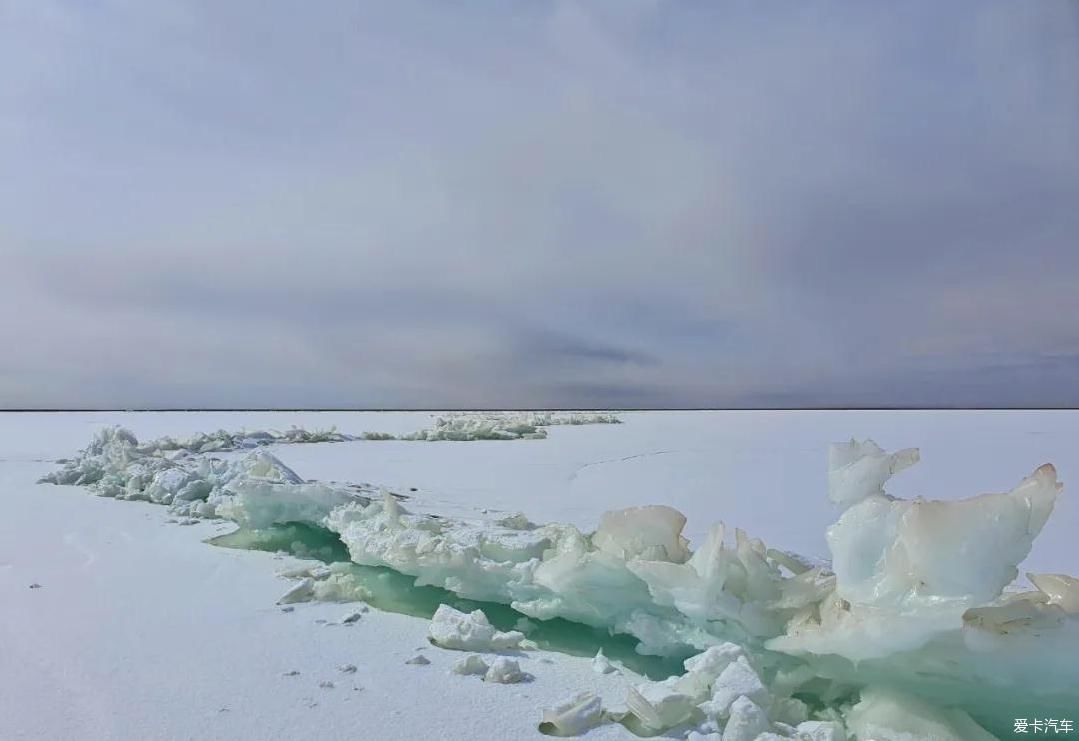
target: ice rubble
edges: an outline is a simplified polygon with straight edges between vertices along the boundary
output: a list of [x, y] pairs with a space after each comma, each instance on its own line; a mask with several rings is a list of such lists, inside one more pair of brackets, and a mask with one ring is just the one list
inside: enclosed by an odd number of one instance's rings
[[[140, 444], [132, 432], [122, 427], [111, 427], [100, 430], [80, 458], [102, 455], [118, 437], [128, 444], [134, 451], [142, 455], [161, 456], [173, 459], [190, 454], [230, 451], [262, 447], [267, 445], [330, 442], [342, 442], [356, 439], [351, 436], [338, 432], [335, 427], [324, 430], [309, 430], [293, 427], [284, 432], [268, 430], [230, 432], [221, 430], [211, 433], [200, 433], [184, 438], [164, 437], [148, 441]], [[78, 458], [70, 464], [79, 464]], [[70, 467], [65, 467], [65, 471], [71, 472]]]
[[385, 433], [373, 432], [364, 433], [363, 439], [370, 440], [447, 441], [542, 439], [546, 437], [545, 427], [564, 425], [619, 424], [621, 419], [611, 414], [574, 413], [566, 415], [558, 415], [550, 413], [496, 413], [474, 414], [450, 415], [436, 418], [433, 427], [398, 436]]
[[367, 432], [359, 436], [341, 433], [334, 427], [324, 430], [307, 430], [295, 426], [283, 432], [272, 430], [200, 433], [184, 438], [164, 437], [140, 443], [132, 432], [122, 427], [104, 428], [96, 433], [89, 446], [73, 459], [65, 462], [62, 468], [44, 477], [43, 482], [82, 485], [98, 484], [110, 474], [116, 474], [136, 458], [159, 458], [176, 461], [193, 455], [251, 449], [272, 445], [373, 440], [457, 441], [527, 439], [546, 437], [545, 427], [567, 425], [615, 424], [622, 422], [616, 415], [604, 413], [457, 413], [436, 418], [433, 427], [401, 435], [378, 432]]
[[[744, 696], [769, 717], [769, 734], [798, 722], [795, 696], [814, 698], [820, 707], [863, 707], [862, 715], [880, 714], [875, 705], [855, 705], [860, 687], [873, 687], [954, 702], [956, 717], [966, 718], [964, 707], [995, 728], [1003, 728], [1008, 707], [1044, 707], [1049, 712], [1075, 703], [1076, 668], [1068, 666], [1065, 647], [1078, 645], [1074, 582], [1062, 577], [1035, 577], [1036, 592], [1001, 594], [1047, 518], [1060, 487], [1050, 466], [1040, 468], [1011, 492], [952, 502], [904, 501], [882, 493], [888, 476], [917, 460], [913, 450], [890, 455], [869, 443], [842, 447], [832, 461], [831, 494], [846, 510], [828, 535], [836, 565], [832, 571], [775, 550], [737, 530], [733, 546], [727, 545], [723, 525], [717, 525], [697, 551], [690, 553], [680, 535], [685, 518], [668, 507], [636, 508], [606, 515], [595, 534], [557, 523], [520, 529], [512, 525], [462, 521], [412, 514], [391, 498], [335, 507], [323, 524], [340, 535], [355, 563], [386, 566], [469, 598], [508, 603], [527, 616], [540, 619], [561, 617], [637, 636], [640, 652], [687, 655], [734, 641], [748, 649], [744, 660], [700, 703], [672, 696], [662, 687], [640, 687], [629, 704], [638, 722], [653, 731], [692, 721], [729, 725], [730, 709]], [[737, 715], [739, 727], [756, 728], [753, 710], [743, 702]], [[753, 656], [757, 683], [744, 669]], [[938, 521], [948, 522], [946, 538]]]
[[86, 449], [59, 469], [41, 479], [43, 483], [83, 485], [101, 496], [171, 505], [173, 511], [181, 516], [223, 517], [252, 528], [265, 527], [276, 522], [314, 522], [337, 506], [357, 499], [357, 493], [349, 488], [306, 482], [268, 451], [256, 450], [236, 461], [199, 456], [212, 441], [214, 452], [257, 447], [289, 437], [290, 442], [332, 441], [344, 438], [335, 432], [309, 432], [302, 430], [274, 437], [278, 433], [251, 433], [254, 437], [237, 437], [223, 431], [210, 436], [202, 435], [179, 441], [167, 437], [141, 444], [130, 431], [119, 427], [100, 429]]
[[[255, 529], [286, 520], [277, 515], [296, 515], [291, 521], [316, 523], [331, 508], [357, 498], [348, 488], [315, 482], [309, 485], [269, 452], [254, 450], [269, 445], [352, 441], [360, 438], [331, 429], [311, 431], [295, 427], [283, 432], [268, 430], [256, 431], [201, 433], [185, 438], [164, 437], [140, 443], [133, 433], [121, 426], [99, 429], [86, 449], [40, 480], [44, 483], [83, 485], [102, 496], [169, 504], [178, 515], [188, 517], [223, 517]], [[618, 424], [620, 420], [612, 414], [490, 413], [464, 413], [437, 418], [434, 427], [398, 437], [383, 433], [364, 433], [363, 440], [499, 440], [544, 438], [544, 427], [555, 425]], [[211, 458], [204, 454], [253, 450], [240, 462]], [[374, 488], [361, 489], [361, 494], [375, 494]]]
[[[829, 464], [829, 496], [843, 511], [828, 533], [831, 569], [774, 549], [736, 529], [732, 545], [721, 522], [692, 553], [681, 534], [686, 518], [668, 506], [639, 507], [606, 514], [593, 534], [564, 523], [534, 525], [521, 516], [494, 523], [412, 514], [389, 494], [304, 481], [265, 450], [231, 462], [170, 452], [188, 449], [141, 445], [124, 430], [105, 430], [83, 454], [47, 480], [88, 485], [104, 495], [163, 502], [191, 515], [225, 517], [253, 529], [277, 523], [305, 523], [337, 533], [355, 564], [384, 566], [471, 599], [505, 603], [533, 619], [563, 618], [637, 637], [641, 653], [688, 657], [685, 675], [634, 687], [627, 698], [628, 714], [604, 716], [652, 734], [683, 726], [705, 734], [722, 731], [722, 739], [829, 738], [846, 729], [863, 739], [978, 738], [980, 732], [1009, 733], [1013, 711], [1050, 716], [1079, 706], [1079, 669], [1072, 659], [1079, 648], [1079, 580], [1061, 574], [1031, 574], [1032, 590], [1010, 587], [1062, 488], [1051, 465], [1042, 466], [1010, 492], [953, 501], [901, 500], [884, 492], [888, 478], [918, 461], [916, 449], [887, 453], [869, 441], [832, 446]], [[444, 608], [432, 623], [432, 640], [440, 645], [472, 651], [518, 646], [523, 634], [498, 632], [483, 618]], [[545, 723], [560, 734], [596, 721], [593, 698], [579, 697], [546, 715]], [[300, 583], [293, 598], [337, 598], [349, 588], [345, 576], [331, 568]]]

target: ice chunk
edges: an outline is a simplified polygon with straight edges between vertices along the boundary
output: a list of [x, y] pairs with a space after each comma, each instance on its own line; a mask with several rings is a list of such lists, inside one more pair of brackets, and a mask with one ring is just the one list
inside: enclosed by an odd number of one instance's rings
[[628, 690], [626, 702], [630, 713], [637, 717], [643, 726], [652, 731], [663, 731], [686, 721], [693, 715], [696, 708], [695, 698], [680, 691], [670, 679], [662, 682], [649, 682], [640, 684]]
[[504, 517], [496, 521], [497, 524], [508, 529], [517, 530], [534, 530], [537, 526], [533, 523], [522, 513], [516, 513]]
[[685, 515], [672, 508], [660, 505], [654, 505], [607, 512], [601, 518], [599, 527], [592, 539], [594, 545], [598, 550], [624, 560], [639, 558], [643, 560], [682, 563], [689, 557], [688, 541], [680, 535], [686, 523]]
[[912, 602], [931, 604], [946, 600], [958, 600], [970, 606], [993, 599], [1017, 576], [1016, 565], [1028, 555], [1033, 541], [1041, 529], [1061, 487], [1052, 466], [1042, 466], [1008, 494], [986, 494], [960, 501], [919, 501], [893, 500], [877, 494], [851, 507], [827, 533], [840, 597], [856, 603], [902, 607]]
[[785, 634], [769, 642], [770, 649], [797, 653], [836, 654], [858, 662], [919, 650], [937, 637], [952, 634], [967, 623], [968, 612], [983, 624], [992, 621], [993, 603], [1017, 573], [1017, 565], [1026, 555], [1046, 519], [1061, 488], [1052, 465], [1043, 465], [1008, 494], [986, 494], [960, 501], [899, 500], [874, 492], [847, 509], [827, 533], [835, 571], [835, 591], [796, 615], [787, 625]]
[[484, 681], [491, 683], [510, 684], [522, 682], [526, 679], [527, 675], [521, 671], [517, 661], [503, 656], [495, 659], [491, 664], [484, 677]]
[[[142, 455], [137, 451], [138, 441], [132, 432], [122, 427], [102, 428], [95, 433], [89, 445], [75, 457], [66, 461], [60, 469], [44, 476], [40, 481], [46, 483], [93, 486], [100, 483], [108, 476], [113, 476], [122, 471]], [[94, 487], [104, 494], [100, 487]], [[121, 487], [125, 482], [119, 482]]]
[[581, 692], [544, 711], [539, 727], [540, 731], [551, 735], [566, 736], [577, 736], [600, 724], [603, 718], [601, 699], [591, 692]]
[[405, 661], [405, 664], [412, 665], [417, 665], [421, 666], [431, 664], [430, 660], [421, 654], [417, 654]]
[[1028, 577], [1038, 590], [1048, 597], [1048, 604], [1059, 606], [1065, 612], [1071, 614], [1079, 614], [1079, 579], [1064, 574], [1028, 574]]
[[795, 726], [807, 720], [809, 716], [809, 709], [804, 701], [792, 697], [783, 697], [774, 700], [769, 708], [769, 715], [773, 721]]
[[592, 660], [591, 665], [594, 672], [598, 674], [607, 674], [614, 673], [618, 671], [611, 663], [609, 659], [604, 655], [602, 649], [600, 649]]
[[146, 497], [151, 501], [166, 503], [171, 503], [182, 491], [184, 494], [183, 499], [202, 498], [206, 495], [200, 497], [194, 487], [188, 486], [198, 479], [193, 472], [177, 466], [160, 470], [153, 474], [145, 490]]
[[322, 484], [303, 483], [290, 485], [254, 478], [230, 481], [229, 489], [234, 495], [218, 506], [217, 514], [251, 529], [263, 529], [272, 525], [298, 522], [320, 525], [332, 510], [342, 505], [359, 501], [365, 503], [368, 499], [359, 497], [351, 491]]
[[673, 564], [660, 561], [633, 560], [627, 563], [626, 568], [647, 584], [652, 599], [659, 605], [673, 607], [697, 624], [718, 620], [732, 621], [752, 636], [770, 636], [782, 630], [782, 614], [773, 609], [784, 596], [784, 578], [776, 562], [768, 559], [767, 550], [760, 542], [751, 540], [740, 530], [736, 530], [736, 545], [732, 550], [724, 544], [725, 527], [720, 523], [713, 527], [702, 545], [685, 564]]
[[877, 688], [869, 688], [862, 692], [861, 700], [850, 711], [847, 717], [847, 725], [859, 741], [913, 741], [917, 739], [931, 739], [935, 741], [994, 741], [995, 737], [973, 721], [969, 715], [961, 710], [939, 708], [921, 699], [892, 690]]
[[293, 579], [301, 579], [309, 577], [315, 580], [321, 580], [326, 578], [330, 575], [331, 571], [328, 567], [321, 565], [314, 566], [306, 565], [294, 568], [290, 568], [279, 571], [277, 575], [284, 578]]
[[725, 668], [715, 681], [710, 710], [723, 719], [733, 712], [733, 705], [739, 697], [744, 697], [763, 707], [768, 707], [772, 700], [771, 695], [755, 671], [744, 657], [740, 657]]
[[702, 653], [686, 659], [683, 665], [687, 672], [697, 674], [707, 678], [709, 682], [713, 682], [734, 662], [745, 656], [745, 650], [737, 644], [726, 642], [719, 645], [710, 647]]
[[231, 468], [230, 477], [241, 477], [281, 484], [301, 484], [305, 483], [303, 479], [274, 455], [264, 451], [260, 451], [247, 455]]
[[352, 561], [366, 565], [386, 566], [403, 573], [419, 577], [419, 583], [436, 585], [473, 599], [511, 603], [517, 594], [517, 585], [530, 581], [537, 563], [563, 528], [554, 526], [530, 531], [511, 530], [491, 523], [458, 521], [409, 513], [390, 497], [367, 505], [357, 504], [337, 508], [327, 519], [327, 527], [337, 533], [348, 548]]
[[436, 611], [429, 626], [429, 638], [432, 643], [444, 648], [469, 651], [488, 651], [518, 648], [524, 635], [517, 631], [501, 632], [495, 629], [481, 610], [476, 610], [471, 613], [464, 613], [442, 603]]
[[476, 654], [472, 654], [456, 661], [451, 668], [452, 673], [466, 676], [471, 675], [485, 675], [489, 668], [487, 664], [482, 657]]
[[293, 586], [283, 595], [279, 599], [276, 603], [284, 605], [301, 602], [310, 601], [314, 596], [315, 580], [309, 577], [306, 577]]
[[919, 450], [912, 448], [904, 449], [894, 453], [887, 453], [871, 440], [859, 442], [852, 439], [848, 443], [832, 445], [829, 450], [829, 498], [838, 505], [848, 507], [870, 496], [884, 494], [883, 486], [891, 476], [915, 464], [919, 459]]
[[750, 699], [744, 696], [736, 699], [730, 709], [730, 716], [724, 728], [722, 739], [726, 741], [754, 741], [761, 734], [769, 730], [769, 720], [764, 710]]

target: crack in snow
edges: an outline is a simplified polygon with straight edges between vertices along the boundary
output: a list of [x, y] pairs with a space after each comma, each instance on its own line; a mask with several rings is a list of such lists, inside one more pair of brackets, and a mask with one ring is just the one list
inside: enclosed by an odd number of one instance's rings
[[585, 468], [598, 465], [623, 462], [639, 458], [649, 457], [678, 452], [677, 450], [660, 450], [658, 451], [645, 452], [619, 458], [609, 459], [585, 463], [577, 467], [568, 478], [569, 482], [575, 480], [578, 474]]

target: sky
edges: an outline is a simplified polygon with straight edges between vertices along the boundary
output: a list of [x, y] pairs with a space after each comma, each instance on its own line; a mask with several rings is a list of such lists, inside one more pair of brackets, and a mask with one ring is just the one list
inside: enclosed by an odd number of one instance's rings
[[1079, 4], [1070, 0], [763, 3], [632, 0], [494, 2], [321, 0], [0, 0], [0, 408], [506, 408], [1079, 406]]

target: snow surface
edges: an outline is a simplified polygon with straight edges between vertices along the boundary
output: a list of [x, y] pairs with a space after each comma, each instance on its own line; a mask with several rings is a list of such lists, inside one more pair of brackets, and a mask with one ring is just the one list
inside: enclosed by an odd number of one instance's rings
[[[515, 688], [527, 695], [484, 700], [481, 690], [515, 689], [475, 686], [450, 700], [452, 652], [424, 651], [432, 666], [406, 665], [428, 623], [374, 610], [348, 631], [335, 621], [296, 625], [296, 619], [323, 615], [327, 605], [305, 604], [288, 614], [273, 605], [284, 589], [272, 575], [271, 555], [209, 548], [197, 541], [219, 528], [205, 521], [188, 528], [161, 528], [164, 509], [91, 498], [74, 488], [37, 486], [30, 482], [56, 468], [48, 460], [71, 456], [101, 424], [123, 423], [142, 439], [217, 429], [284, 427], [397, 430], [400, 435], [430, 425], [430, 415], [119, 414], [115, 415], [3, 415], [0, 419], [0, 491], [7, 515], [0, 528], [0, 579], [10, 608], [0, 619], [0, 630], [14, 651], [0, 654], [0, 710], [14, 725], [16, 737], [209, 738], [346, 737], [349, 703], [379, 696], [361, 712], [367, 738], [419, 738], [431, 735], [434, 709], [448, 703], [460, 713], [460, 728], [438, 712], [437, 733], [448, 738], [519, 738], [535, 736], [540, 707], [555, 707], [580, 689], [600, 691], [603, 706], [613, 706], [639, 677], [596, 674], [587, 658], [552, 654], [550, 665], [527, 653], [520, 666], [537, 680]], [[665, 504], [688, 515], [687, 535], [699, 549], [706, 526], [720, 518], [776, 545], [813, 556], [826, 556], [822, 533], [837, 514], [824, 497], [826, 442], [870, 435], [887, 447], [919, 445], [924, 462], [888, 483], [889, 494], [908, 495], [920, 472], [934, 484], [925, 495], [951, 500], [985, 491], [1004, 491], [1039, 464], [1052, 459], [1066, 482], [1079, 438], [1079, 415], [1064, 413], [662, 413], [622, 415], [623, 426], [555, 428], [546, 440], [420, 446], [389, 440], [272, 447], [287, 468], [322, 481], [370, 482], [409, 496], [409, 509], [496, 521], [523, 511], [531, 521], [567, 522], [594, 529], [604, 511], [636, 504]], [[598, 546], [611, 557], [679, 564], [690, 555], [669, 526], [643, 531], [623, 516], [603, 520]], [[1070, 536], [1077, 520], [1065, 494], [1028, 560], [1029, 571], [1058, 573], [1079, 571]], [[863, 699], [860, 722], [878, 734], [882, 714], [901, 715], [919, 699], [879, 693]], [[356, 698], [331, 702], [348, 684], [332, 669], [349, 659], [357, 665], [357, 687], [367, 667], [375, 687], [350, 691]], [[1038, 577], [1049, 602], [1064, 605], [1075, 596], [1065, 577]], [[312, 667], [317, 645], [347, 633], [341, 646], [353, 648]], [[281, 682], [309, 680], [295, 708], [283, 702]], [[606, 724], [589, 732], [590, 739], [627, 736], [621, 725]], [[741, 702], [738, 723], [754, 729], [754, 709]], [[662, 509], [638, 524], [678, 521]], [[221, 704], [221, 697], [246, 697], [243, 709]], [[259, 629], [273, 634], [267, 643], [251, 640]], [[989, 625], [1002, 617], [994, 612], [978, 618]], [[275, 659], [289, 665], [257, 673]], [[427, 697], [433, 712], [415, 711]], [[421, 686], [416, 681], [423, 672], [435, 678]], [[222, 579], [205, 579], [206, 568]]]

